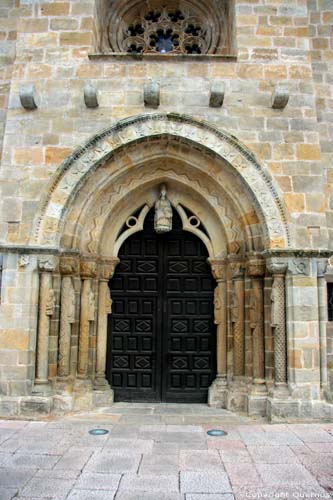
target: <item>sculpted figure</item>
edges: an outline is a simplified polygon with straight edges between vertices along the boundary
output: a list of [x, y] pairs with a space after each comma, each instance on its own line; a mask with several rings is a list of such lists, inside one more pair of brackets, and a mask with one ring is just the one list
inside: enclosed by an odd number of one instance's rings
[[155, 209], [154, 228], [157, 233], [164, 233], [172, 231], [172, 216], [173, 216], [171, 204], [167, 197], [167, 193], [166, 186], [162, 184], [161, 189], [160, 198], [156, 201], [155, 205]]
[[95, 298], [94, 293], [91, 289], [88, 294], [87, 301], [88, 308], [87, 313], [87, 317], [88, 321], [94, 321], [95, 317]]
[[217, 326], [223, 322], [223, 304], [220, 295], [220, 291], [219, 287], [216, 287], [214, 293], [214, 322]]
[[233, 290], [231, 297], [230, 309], [231, 315], [231, 321], [232, 323], [236, 323], [238, 319], [238, 312], [239, 304], [236, 292], [234, 291]]
[[48, 316], [52, 316], [54, 315], [56, 302], [55, 294], [53, 289], [50, 289], [48, 295], [46, 305], [46, 315]]
[[278, 302], [278, 291], [276, 281], [274, 280], [272, 287], [271, 294], [270, 299], [271, 297], [271, 326], [275, 328], [278, 324], [279, 319], [278, 308], [279, 303]]

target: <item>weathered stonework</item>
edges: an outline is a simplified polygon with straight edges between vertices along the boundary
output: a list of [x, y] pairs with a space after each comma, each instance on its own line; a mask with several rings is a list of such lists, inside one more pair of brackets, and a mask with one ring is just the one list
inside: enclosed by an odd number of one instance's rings
[[[216, 285], [214, 297], [217, 356], [217, 376], [209, 390], [208, 404], [265, 416], [273, 420], [332, 417], [333, 385], [333, 337], [326, 310], [326, 265], [332, 251], [333, 220], [330, 199], [332, 189], [331, 60], [333, 9], [329, 2], [291, 0], [287, 3], [267, 0], [224, 2], [214, 25], [207, 53], [177, 54], [177, 44], [172, 54], [147, 54], [107, 54], [127, 44], [116, 29], [123, 2], [114, 2], [114, 12], [106, 12], [96, 0], [56, 2], [7, 0], [1, 8], [0, 29], [0, 230], [1, 294], [0, 317], [0, 415], [30, 416], [52, 412], [60, 413], [113, 403], [113, 392], [106, 379], [108, 322], [113, 307], [108, 284], [117, 266], [120, 246], [130, 236], [143, 229], [145, 218], [159, 196], [160, 185], [167, 184], [169, 202], [182, 221], [184, 231], [191, 231], [205, 244]], [[221, 15], [227, 24], [223, 44], [215, 48]], [[204, 0], [207, 17], [213, 15], [215, 3]], [[20, 99], [20, 88], [34, 89], [39, 102], [30, 91]]]

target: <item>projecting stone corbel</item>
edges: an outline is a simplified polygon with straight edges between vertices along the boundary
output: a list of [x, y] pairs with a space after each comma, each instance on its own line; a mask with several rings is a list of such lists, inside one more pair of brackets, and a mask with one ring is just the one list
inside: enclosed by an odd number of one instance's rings
[[90, 85], [89, 83], [85, 85], [84, 90], [84, 101], [87, 108], [96, 108], [99, 106], [97, 89], [91, 84]]
[[155, 81], [150, 81], [145, 83], [144, 88], [144, 102], [145, 106], [156, 108], [160, 105], [160, 86], [159, 82]]
[[222, 107], [224, 101], [225, 91], [225, 86], [224, 82], [220, 81], [214, 81], [211, 86], [210, 99], [209, 106], [212, 107], [216, 108], [218, 107]]
[[279, 86], [274, 89], [272, 96], [272, 108], [275, 109], [284, 109], [288, 103], [289, 99], [289, 91], [287, 88], [279, 87]]
[[24, 109], [29, 110], [34, 110], [38, 108], [39, 100], [36, 91], [35, 87], [32, 85], [25, 85], [20, 88], [19, 95], [21, 104]]

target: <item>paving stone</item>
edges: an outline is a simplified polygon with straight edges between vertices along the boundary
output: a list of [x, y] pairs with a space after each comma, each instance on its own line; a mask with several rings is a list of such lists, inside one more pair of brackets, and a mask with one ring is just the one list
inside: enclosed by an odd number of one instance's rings
[[178, 455], [179, 453], [179, 445], [176, 443], [170, 443], [154, 442], [152, 452], [153, 454], [170, 455]]
[[121, 476], [120, 474], [111, 474], [83, 472], [75, 484], [75, 489], [106, 490], [117, 490]]
[[166, 431], [169, 432], [176, 432], [197, 433], [203, 433], [203, 429], [202, 426], [186, 425], [167, 425], [166, 427]]
[[241, 440], [225, 440], [222, 438], [218, 439], [216, 439], [208, 440], [207, 443], [208, 449], [216, 449], [220, 450], [229, 449], [244, 449], [245, 445], [243, 441]]
[[20, 495], [37, 499], [37, 498], [41, 498], [46, 497], [50, 495], [58, 500], [65, 500], [68, 494], [72, 488], [75, 480], [57, 479], [46, 479], [42, 481], [38, 477], [30, 480], [28, 484], [24, 487]]
[[303, 445], [302, 441], [294, 434], [291, 432], [285, 431], [287, 432], [270, 432], [272, 431], [264, 432], [258, 432], [246, 431], [248, 432], [241, 431], [241, 435], [246, 445], [256, 444], [261, 445], [267, 444], [272, 445]]
[[253, 445], [247, 447], [248, 450], [252, 457], [254, 462], [272, 464], [297, 463], [299, 463], [297, 456], [292, 452], [288, 446], [283, 445], [278, 447], [269, 445], [263, 446], [251, 446]]
[[141, 459], [141, 454], [136, 454], [136, 455], [129, 451], [125, 454], [127, 455], [116, 453], [116, 454], [105, 452], [100, 452], [98, 451], [89, 459], [85, 466], [84, 470], [91, 472], [114, 473], [137, 472]]
[[294, 464], [273, 464], [275, 465], [267, 464], [262, 464], [258, 463], [256, 466], [259, 473], [261, 477], [266, 485], [278, 485], [291, 486], [297, 484], [308, 484], [316, 486], [317, 482], [306, 469], [302, 465]]
[[305, 429], [300, 430], [298, 429], [293, 430], [293, 431], [297, 436], [300, 439], [305, 443], [333, 443], [333, 437], [329, 433], [322, 429], [311, 430]]
[[259, 486], [263, 483], [253, 463], [234, 463], [228, 462], [230, 463], [225, 463], [225, 468], [231, 482], [233, 486], [235, 485], [250, 486], [248, 485]]
[[318, 453], [333, 453], [333, 443], [307, 443], [308, 448], [313, 452]]
[[29, 468], [52, 469], [53, 467], [60, 458], [60, 456], [54, 455], [34, 455], [36, 454], [29, 455], [18, 453], [8, 456], [6, 460], [4, 461], [3, 466], [8, 467]]
[[113, 500], [115, 497], [116, 491], [109, 490], [105, 491], [80, 490], [73, 489], [70, 493], [66, 500]]
[[152, 451], [153, 445], [153, 440], [143, 440], [139, 439], [135, 440], [129, 439], [119, 439], [115, 438], [110, 440], [105, 444], [105, 449], [130, 449], [134, 453], [148, 453]]
[[0, 467], [0, 483], [1, 487], [7, 488], [16, 487], [22, 487], [32, 478], [35, 473], [37, 469], [30, 469], [20, 470], [19, 468], [9, 467]]
[[160, 492], [149, 493], [151, 492], [139, 492], [119, 491], [116, 496], [114, 500], [184, 500], [184, 496], [176, 493], [165, 494]]
[[231, 486], [227, 474], [224, 472], [206, 472], [188, 471], [184, 471], [186, 472], [181, 472], [180, 476], [181, 492], [187, 493], [232, 493]]
[[223, 472], [224, 468], [220, 456], [217, 450], [202, 451], [188, 450], [180, 452], [179, 464], [181, 470], [191, 470], [196, 471], [212, 470], [216, 469]]
[[39, 469], [36, 473], [34, 477], [37, 477], [41, 479], [39, 480], [48, 479], [76, 479], [80, 476], [81, 472], [81, 470], [62, 469], [54, 469], [50, 470], [44, 469]]
[[252, 458], [247, 449], [239, 449], [236, 448], [232, 449], [225, 449], [219, 450], [219, 453], [221, 457], [223, 463], [229, 462], [230, 463], [252, 463]]
[[4, 488], [0, 486], [0, 500], [10, 500], [14, 498], [18, 491], [18, 489], [14, 488], [16, 489], [9, 488], [11, 489]]
[[92, 454], [91, 448], [87, 450], [85, 449], [76, 448], [72, 449], [65, 453], [55, 466], [55, 469], [63, 469], [67, 470], [69, 469], [73, 469], [82, 470], [85, 465], [89, 459]]
[[186, 500], [234, 500], [234, 495], [230, 494], [187, 494], [186, 496]]
[[169, 493], [179, 493], [179, 481], [178, 474], [167, 474], [169, 475], [161, 474], [125, 474], [122, 478], [120, 484], [119, 490], [130, 491], [160, 492]]
[[145, 475], [152, 474], [177, 474], [179, 469], [179, 460], [178, 455], [169, 455], [151, 454], [149, 455], [143, 455], [139, 470], [139, 474]]

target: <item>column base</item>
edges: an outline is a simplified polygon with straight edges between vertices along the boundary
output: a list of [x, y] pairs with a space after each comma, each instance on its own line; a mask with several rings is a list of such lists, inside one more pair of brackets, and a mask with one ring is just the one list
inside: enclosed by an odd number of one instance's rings
[[208, 393], [208, 406], [216, 408], [227, 408], [227, 382], [225, 378], [221, 378], [217, 377], [209, 388]]
[[241, 379], [237, 380], [236, 378], [230, 385], [228, 389], [227, 398], [227, 409], [231, 411], [240, 412], [246, 412], [247, 409], [248, 386], [245, 381]]
[[247, 412], [249, 416], [260, 416], [265, 417], [267, 413], [267, 394], [265, 395], [253, 394], [249, 394], [247, 397]]

